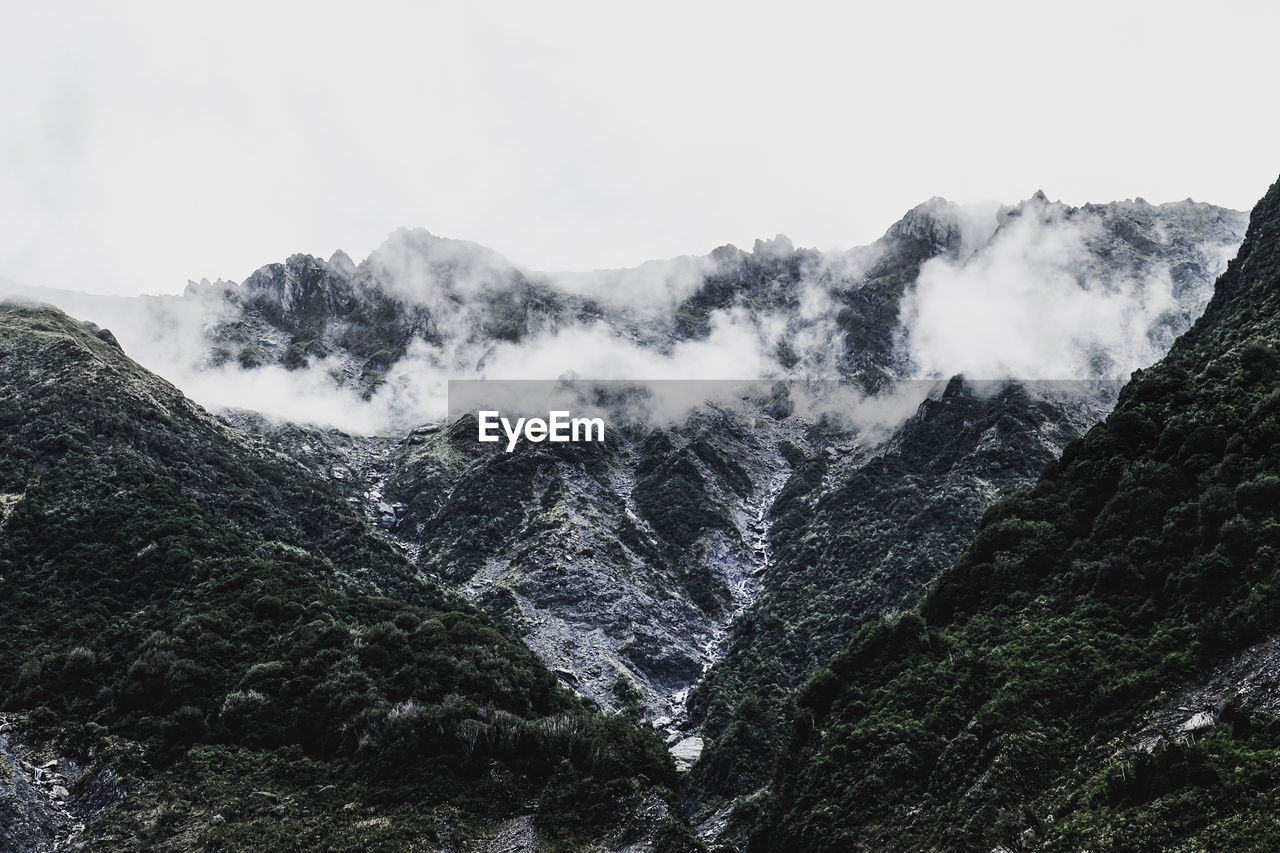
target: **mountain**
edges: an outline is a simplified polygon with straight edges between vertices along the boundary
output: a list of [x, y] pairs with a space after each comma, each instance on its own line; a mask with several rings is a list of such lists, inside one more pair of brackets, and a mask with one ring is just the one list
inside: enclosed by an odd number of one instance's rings
[[257, 410], [279, 420], [334, 426], [364, 434], [403, 431], [443, 417], [446, 379], [553, 379], [568, 374], [594, 379], [814, 379], [851, 381], [868, 390], [884, 390], [901, 378], [1121, 378], [1157, 359], [1203, 309], [1213, 281], [1243, 236], [1244, 214], [1190, 201], [1157, 205], [1138, 200], [1073, 208], [1037, 195], [1014, 206], [961, 206], [936, 198], [913, 209], [873, 244], [838, 253], [796, 248], [784, 237], [757, 242], [750, 252], [725, 245], [704, 256], [655, 261], [633, 269], [566, 274], [525, 271], [483, 247], [414, 230], [399, 230], [358, 265], [340, 251], [327, 260], [302, 253], [259, 269], [242, 282], [190, 283], [184, 296], [121, 299], [29, 290], [25, 293], [111, 329], [130, 354], [210, 407]]
[[[490, 251], [466, 242], [439, 238], [422, 231], [399, 231], [357, 267], [342, 253], [328, 262], [301, 254], [260, 269], [237, 288], [227, 285], [205, 288], [225, 300], [223, 318], [209, 330], [214, 365], [230, 360], [247, 367], [276, 363], [294, 371], [322, 361], [334, 376], [370, 395], [412, 353], [423, 366], [501, 379], [502, 353], [574, 331], [596, 330], [653, 354], [669, 356], [681, 344], [711, 340], [729, 324], [742, 325], [756, 340], [762, 365], [770, 377], [852, 378], [871, 388], [929, 365], [914, 364], [900, 324], [904, 301], [924, 266], [971, 265], [1018, 241], [1052, 232], [1078, 285], [1116, 289], [1128, 282], [1143, 284], [1157, 269], [1169, 278], [1168, 324], [1178, 333], [1204, 308], [1207, 285], [1241, 236], [1241, 215], [1190, 201], [1156, 207], [1139, 201], [1071, 208], [1038, 195], [1010, 209], [966, 208], [936, 198], [911, 210], [875, 244], [839, 254], [795, 248], [786, 237], [757, 242], [750, 253], [726, 245], [703, 257], [654, 262], [636, 269], [561, 276], [523, 272]], [[590, 378], [658, 378], [629, 375]]]
[[[785, 237], [620, 271], [557, 275], [523, 271], [484, 248], [415, 231], [400, 231], [358, 265], [341, 252], [326, 260], [300, 254], [262, 268], [240, 284], [193, 282], [184, 296], [118, 300], [47, 294], [111, 330], [127, 351], [218, 411], [217, 423], [199, 418], [237, 449], [208, 451], [279, 462], [275, 492], [237, 474], [248, 490], [207, 502], [211, 528], [267, 559], [277, 539], [335, 566], [320, 586], [427, 608], [464, 610], [498, 647], [536, 656], [537, 680], [513, 685], [494, 706], [504, 714], [525, 690], [549, 698], [521, 718], [535, 727], [578, 714], [615, 760], [589, 782], [622, 813], [620, 828], [594, 833], [597, 841], [664, 834], [673, 846], [689, 839], [670, 786], [677, 785], [713, 842], [739, 799], [768, 785], [793, 725], [792, 692], [869, 620], [915, 606], [936, 576], [961, 554], [989, 506], [1026, 485], [1115, 404], [1118, 379], [1161, 356], [1209, 302], [1213, 280], [1243, 235], [1244, 215], [1191, 201], [1154, 207], [1140, 200], [1072, 208], [1037, 195], [1013, 207], [961, 207], [937, 198], [915, 208], [873, 245], [835, 254], [795, 248]], [[475, 415], [444, 412], [445, 379], [557, 379], [610, 414], [608, 440], [594, 445], [522, 445], [513, 452], [475, 442]], [[458, 804], [455, 836], [518, 833], [531, 820], [545, 836], [592, 835], [568, 805], [576, 788], [550, 785], [541, 757], [510, 771], [513, 782], [491, 811]], [[243, 655], [218, 685], [277, 699], [236, 668], [291, 662], [254, 635], [227, 641]], [[200, 467], [205, 439], [183, 435], [147, 443], [191, 448], [146, 462], [157, 475], [183, 482]], [[329, 554], [334, 531], [359, 529], [360, 547], [381, 548], [381, 564]], [[365, 785], [358, 754], [315, 755]], [[353, 644], [390, 616], [346, 614]], [[370, 689], [394, 716], [404, 698], [370, 675]], [[648, 730], [655, 727], [687, 775], [676, 781]], [[341, 839], [354, 829], [327, 812], [305, 817]], [[319, 494], [333, 516], [306, 524], [296, 518]], [[149, 745], [153, 737], [130, 720], [117, 736]], [[209, 607], [252, 614], [253, 603], [218, 600]], [[37, 708], [42, 696], [15, 690], [14, 707]], [[83, 428], [86, 455], [99, 456], [97, 428]], [[375, 820], [385, 787], [361, 794]], [[177, 763], [189, 781], [221, 773]], [[492, 392], [518, 398], [523, 388], [490, 380]], [[175, 806], [169, 819], [189, 827], [195, 812]], [[212, 739], [230, 737], [205, 707]], [[67, 610], [55, 606], [50, 630], [64, 630]], [[486, 708], [483, 686], [458, 694]], [[145, 405], [119, 417], [150, 423]], [[120, 612], [133, 612], [133, 599], [109, 599]], [[493, 721], [477, 712], [466, 732]], [[68, 470], [62, 489], [83, 490]], [[225, 505], [243, 508], [229, 525]], [[537, 800], [532, 816], [514, 806]]]
[[1278, 568], [1276, 511], [1280, 490], [1276, 439], [1280, 380], [1280, 186], [1277, 182], [1255, 208], [1240, 253], [1223, 274], [1203, 315], [1159, 363], [1134, 375], [1106, 420], [1072, 443], [1032, 488], [987, 510], [976, 536], [954, 567], [943, 573], [916, 609], [867, 624], [848, 646], [812, 675], [796, 699], [794, 729], [752, 848], [783, 850], [1270, 850], [1280, 842], [1274, 762], [1280, 743], [1274, 698]]
[[227, 429], [167, 383], [126, 358], [110, 333], [78, 324], [54, 308], [0, 304], [0, 625], [0, 849], [28, 850], [85, 840], [104, 850], [319, 846], [385, 850], [492, 835], [513, 821], [546, 838], [616, 847], [680, 829], [671, 761], [652, 732], [589, 711], [525, 648], [502, 637], [475, 611], [412, 566], [392, 543], [368, 524], [328, 479]]
[[860, 459], [823, 451], [800, 462], [772, 505], [769, 538], [772, 562], [763, 577], [757, 599], [733, 625], [724, 656], [695, 687], [689, 701], [692, 723], [711, 744], [694, 773], [700, 789], [711, 796], [750, 793], [769, 781], [778, 751], [790, 729], [786, 704], [790, 694], [814, 667], [829, 659], [868, 620], [915, 605], [938, 574], [951, 564], [972, 536], [984, 511], [997, 499], [1027, 485], [1108, 408], [1117, 387], [1112, 383], [972, 383], [956, 377], [934, 398], [927, 398], [886, 443]]

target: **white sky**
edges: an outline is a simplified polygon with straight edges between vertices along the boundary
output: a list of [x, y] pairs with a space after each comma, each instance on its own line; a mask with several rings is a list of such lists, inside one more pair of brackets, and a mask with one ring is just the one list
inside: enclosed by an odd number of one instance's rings
[[1189, 197], [1247, 210], [1280, 172], [1275, 61], [1280, 4], [1074, 3], [874, 3], [802, 3], [595, 3], [532, 2], [336, 4], [217, 3], [43, 3], [0, 0], [0, 275], [28, 284], [116, 293], [179, 292], [189, 277], [242, 279], [257, 267], [299, 251], [325, 256], [341, 246], [358, 261], [398, 226], [415, 226], [492, 246], [516, 263], [534, 269], [618, 267], [786, 233], [799, 245], [833, 248], [869, 243], [911, 206], [937, 194], [959, 201], [1017, 201], [1039, 188], [1072, 204], [1142, 196], [1155, 203]]

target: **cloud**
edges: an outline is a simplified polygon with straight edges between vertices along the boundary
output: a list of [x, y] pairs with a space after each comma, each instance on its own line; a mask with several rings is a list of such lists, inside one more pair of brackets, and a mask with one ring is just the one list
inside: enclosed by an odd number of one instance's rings
[[492, 249], [467, 241], [438, 237], [422, 229], [400, 228], [371, 252], [365, 262], [378, 281], [390, 294], [428, 308], [434, 313], [443, 316], [462, 307], [471, 299], [506, 287], [517, 272], [516, 267]]
[[712, 256], [684, 256], [671, 259], [650, 261], [633, 268], [587, 272], [559, 272], [544, 274], [552, 287], [591, 299], [610, 307], [634, 311], [647, 316], [672, 309], [683, 300], [693, 295], [718, 267]]
[[[1000, 14], [1000, 27], [984, 26], [954, 3], [913, 6], [808, 3], [789, 16], [728, 10], [719, 3], [626, 12], [582, 3], [374, 4], [358, 13], [332, 4], [222, 2], [201, 6], [140, 0], [127, 3], [0, 3], [0, 79], [0, 110], [14, 131], [0, 139], [0, 272], [32, 283], [134, 294], [176, 292], [189, 276], [242, 278], [263, 259], [301, 250], [326, 255], [338, 246], [362, 255], [394, 227], [419, 225], [476, 239], [533, 268], [618, 266], [783, 230], [825, 247], [869, 241], [906, 205], [935, 192], [962, 199], [1015, 195], [1042, 183], [1073, 199], [1196, 196], [1235, 206], [1250, 206], [1275, 174], [1270, 115], [1254, 107], [1270, 72], [1270, 47], [1280, 10], [1257, 3], [1234, 14], [1129, 16], [1141, 27], [1096, 26], [1097, 15]], [[1149, 78], [1155, 54], [1179, 44], [1199, 61], [1161, 65], [1161, 83], [1136, 98], [1113, 80]], [[1041, 56], [1108, 56], [1108, 63], [1038, 63], [1031, 74], [1009, 64], [1009, 45], [1035, 43]], [[992, 93], [990, 97], [938, 98], [940, 79], [955, 91]], [[1085, 127], [1097, 133], [1025, 133], [1028, 127]], [[882, 85], [887, 67], [899, 69], [892, 86]]]
[[[360, 373], [360, 365], [337, 354], [292, 371], [273, 366], [245, 370], [233, 361], [215, 368], [210, 362], [208, 331], [238, 314], [219, 286], [191, 288], [185, 297], [120, 298], [27, 289], [29, 294], [112, 330], [130, 355], [209, 408], [250, 408], [271, 417], [364, 433], [393, 431], [444, 418], [449, 380], [702, 380], [730, 400], [736, 380], [789, 380], [796, 405], [874, 433], [900, 422], [929, 391], [905, 387], [882, 399], [865, 401], [857, 390], [837, 391], [819, 382], [840, 378], [846, 347], [841, 313], [893, 240], [846, 252], [788, 254], [785, 238], [756, 245], [755, 262], [780, 252], [800, 260], [800, 277], [759, 280], [707, 316], [706, 335], [681, 340], [674, 333], [677, 309], [714, 275], [731, 275], [751, 256], [728, 247], [703, 258], [680, 258], [592, 274], [527, 274], [483, 246], [401, 229], [367, 259], [355, 280], [430, 311], [435, 333], [430, 343], [416, 337], [368, 400], [342, 384]], [[1202, 233], [1205, 211], [1187, 203], [1158, 211], [1141, 202], [1075, 210], [1036, 197], [1015, 208], [953, 205], [938, 198], [919, 206], [889, 231], [943, 241], [952, 251], [925, 263], [900, 304], [899, 355], [909, 366], [899, 379], [920, 378], [1117, 379], [1155, 361], [1202, 310], [1215, 276], [1235, 246], [1230, 234], [1200, 242], [1195, 274], [1151, 258]], [[519, 340], [494, 338], [491, 329], [507, 312], [522, 320]], [[1119, 238], [1128, 215], [1156, 225], [1132, 244]], [[598, 312], [580, 311], [586, 298], [597, 300]], [[538, 301], [538, 310], [525, 311], [524, 300]], [[667, 408], [687, 412], [686, 400]]]
[[704, 339], [678, 342], [665, 354], [620, 337], [603, 323], [565, 329], [518, 343], [501, 343], [486, 357], [481, 375], [486, 378], [507, 379], [530, 379], [556, 377], [566, 374], [595, 379], [753, 379], [768, 375], [776, 366], [764, 351], [765, 341], [760, 330], [743, 309], [713, 311], [710, 320], [711, 333]]
[[1124, 245], [1105, 229], [1101, 214], [1087, 209], [1076, 210], [1034, 199], [1005, 214], [1000, 228], [981, 252], [960, 260], [939, 257], [925, 263], [903, 302], [902, 316], [912, 367], [918, 376], [933, 377], [964, 373], [968, 378], [1069, 379], [1120, 379], [1160, 358], [1174, 339], [1202, 310], [1212, 289], [1210, 283], [1225, 267], [1224, 258], [1234, 252], [1235, 242], [1207, 243], [1201, 250], [1210, 278], [1178, 293], [1168, 262], [1130, 267], [1123, 262]]

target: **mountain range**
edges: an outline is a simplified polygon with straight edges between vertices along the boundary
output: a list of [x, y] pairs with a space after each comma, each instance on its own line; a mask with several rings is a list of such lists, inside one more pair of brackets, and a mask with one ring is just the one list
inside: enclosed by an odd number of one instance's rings
[[1255, 207], [1244, 244], [1218, 283], [1205, 313], [1158, 364], [1133, 376], [1107, 419], [1069, 446], [1032, 487], [989, 509], [971, 543], [914, 610], [865, 625], [844, 649], [812, 675], [796, 700], [796, 724], [753, 849], [1266, 850], [1277, 845], [1275, 753], [1276, 506], [1277, 297], [1280, 292], [1280, 182]]
[[[873, 245], [842, 253], [797, 249], [785, 238], [602, 274], [532, 274], [475, 245], [402, 230], [363, 260], [295, 255], [235, 283], [191, 283], [183, 296], [118, 300], [26, 290], [77, 314], [15, 304], [4, 309], [4, 525], [0, 530], [4, 726], [0, 726], [13, 850], [86, 838], [101, 849], [246, 847], [265, 832], [284, 843], [341, 848], [576, 849], [1027, 849], [1119, 838], [1119, 822], [1158, 821], [1162, 798], [1178, 794], [1167, 733], [1137, 723], [1168, 692], [1267, 635], [1263, 601], [1244, 618], [1245, 580], [1215, 596], [1195, 580], [1237, 559], [1220, 533], [1237, 528], [1248, 565], [1267, 561], [1250, 522], [1267, 504], [1267, 474], [1244, 453], [1225, 411], [1241, 358], [1260, 389], [1274, 357], [1265, 340], [1265, 287], [1276, 202], [1260, 203], [1237, 261], [1246, 216], [1206, 204], [1125, 202], [1071, 208], [1037, 194], [1013, 207], [961, 207], [936, 198], [912, 210]], [[610, 412], [610, 440], [594, 445], [525, 445], [510, 453], [475, 442], [475, 418], [444, 406], [448, 379], [488, 379], [494, 394], [517, 394], [515, 380], [556, 379]], [[1158, 794], [1089, 796], [1135, 758], [1099, 759], [1141, 733]], [[1153, 562], [1186, 554], [1188, 566], [1160, 569], [1164, 593], [1134, 604]], [[1187, 613], [1220, 602], [1213, 644], [1186, 631]], [[1254, 711], [1219, 709], [1214, 697], [1204, 713], [1265, 732]], [[1062, 677], [1115, 697], [1093, 701], [1062, 690]], [[1263, 340], [1244, 357], [1235, 342], [1246, 322]], [[1161, 438], [1171, 419], [1194, 449]], [[1129, 418], [1136, 394], [1162, 408]], [[1133, 658], [1107, 660], [1097, 634]], [[1082, 744], [1089, 724], [1110, 739]]]

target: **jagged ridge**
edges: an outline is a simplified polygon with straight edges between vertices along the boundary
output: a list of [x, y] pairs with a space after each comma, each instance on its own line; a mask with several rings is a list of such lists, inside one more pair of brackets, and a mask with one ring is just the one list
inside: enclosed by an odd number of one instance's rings
[[[1270, 849], [1280, 836], [1275, 817], [1280, 785], [1269, 768], [1280, 745], [1280, 727], [1273, 717], [1230, 703], [1207, 735], [1142, 751], [1134, 745], [1144, 717], [1162, 694], [1275, 631], [1280, 585], [1275, 497], [1280, 495], [1280, 462], [1275, 455], [1280, 374], [1280, 182], [1255, 208], [1242, 250], [1219, 281], [1206, 313], [1159, 364], [1134, 376], [1109, 418], [1069, 447], [1034, 489], [989, 510], [971, 547], [914, 612], [870, 625], [806, 685], [798, 700], [798, 725], [756, 848], [765, 849]], [[1205, 729], [1194, 719], [1185, 732]]]

